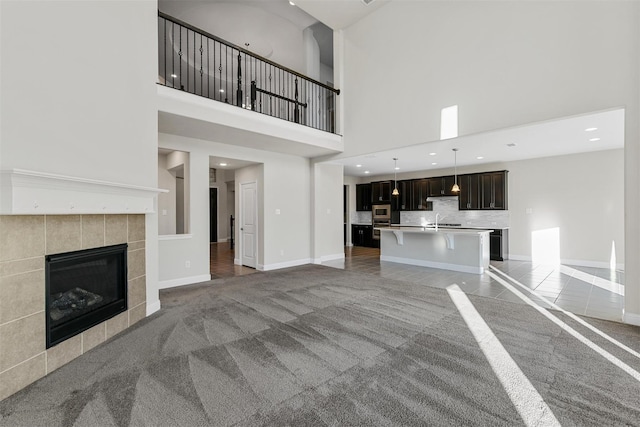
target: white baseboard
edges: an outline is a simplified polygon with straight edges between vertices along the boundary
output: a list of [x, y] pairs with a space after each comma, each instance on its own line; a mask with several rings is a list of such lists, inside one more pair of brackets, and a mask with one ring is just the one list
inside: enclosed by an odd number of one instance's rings
[[319, 258], [314, 258], [313, 260], [313, 264], [321, 264], [329, 261], [338, 260], [344, 260], [345, 258], [345, 254], [343, 253], [337, 253], [339, 254], [326, 255], [322, 256]]
[[228, 238], [221, 238], [216, 242], [227, 242], [228, 240]]
[[631, 313], [625, 312], [623, 315], [623, 322], [629, 324], [633, 325], [640, 326], [640, 314]]
[[242, 265], [241, 259], [239, 259], [235, 258], [234, 261], [234, 265]]
[[[610, 269], [610, 263], [602, 261], [576, 260], [572, 259], [561, 259], [560, 262], [562, 265], [573, 266], [592, 267], [597, 268]], [[530, 256], [509, 254], [508, 259], [518, 261], [532, 262], [532, 257]], [[616, 263], [616, 270], [624, 271], [624, 263]]]
[[182, 278], [160, 281], [159, 280], [158, 289], [164, 289], [193, 284], [198, 283], [209, 281], [211, 280], [211, 274], [203, 274], [205, 275], [191, 276]]
[[268, 271], [292, 267], [309, 264], [311, 263], [311, 258], [302, 259], [270, 264], [265, 265], [259, 264], [257, 265], [257, 269], [261, 271]]
[[158, 300], [150, 304], [147, 304], [146, 311], [146, 316], [149, 316], [154, 313], [160, 310], [161, 306], [161, 304], [160, 300]]
[[384, 261], [427, 267], [462, 272], [476, 274], [483, 274], [485, 269], [482, 267], [478, 267], [444, 263], [422, 260], [420, 260], [381, 255], [379, 260]]

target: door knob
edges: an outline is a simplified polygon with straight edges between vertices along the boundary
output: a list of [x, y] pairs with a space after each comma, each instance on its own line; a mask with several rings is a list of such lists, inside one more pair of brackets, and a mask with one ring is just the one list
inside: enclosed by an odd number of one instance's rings
[[240, 230], [243, 231], [243, 230], [242, 226]]

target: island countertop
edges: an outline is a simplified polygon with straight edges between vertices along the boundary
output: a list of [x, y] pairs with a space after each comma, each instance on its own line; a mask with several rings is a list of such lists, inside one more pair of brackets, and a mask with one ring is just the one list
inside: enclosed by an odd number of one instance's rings
[[479, 229], [457, 228], [438, 227], [438, 230], [434, 227], [405, 226], [404, 226], [391, 226], [387, 227], [375, 227], [373, 228], [382, 232], [391, 232], [414, 233], [428, 233], [451, 234], [478, 234], [487, 232], [489, 233], [494, 230], [488, 229]]

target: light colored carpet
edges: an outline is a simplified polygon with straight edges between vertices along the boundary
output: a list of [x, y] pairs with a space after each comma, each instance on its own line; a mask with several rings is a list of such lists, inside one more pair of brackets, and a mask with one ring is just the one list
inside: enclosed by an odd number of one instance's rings
[[[363, 425], [519, 425], [523, 422], [445, 290], [432, 288], [424, 284], [394, 281], [375, 276], [318, 266], [305, 266], [163, 291], [161, 311], [0, 403], [0, 426], [170, 426], [247, 425], [300, 426]], [[469, 296], [475, 307], [563, 425], [638, 425], [640, 421], [640, 383], [561, 330], [530, 307], [492, 299]], [[633, 348], [640, 351], [640, 328], [588, 319]], [[585, 328], [571, 325], [636, 369], [640, 369], [640, 360], [609, 344]]]

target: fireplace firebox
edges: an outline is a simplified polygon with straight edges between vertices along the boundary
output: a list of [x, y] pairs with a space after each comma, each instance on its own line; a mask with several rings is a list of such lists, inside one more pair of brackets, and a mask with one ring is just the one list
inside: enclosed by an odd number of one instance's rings
[[109, 246], [46, 256], [46, 347], [49, 348], [127, 310], [127, 244]]

